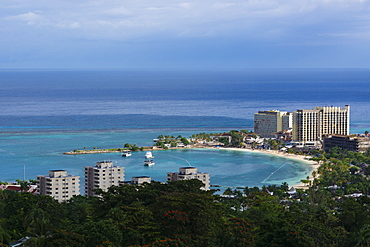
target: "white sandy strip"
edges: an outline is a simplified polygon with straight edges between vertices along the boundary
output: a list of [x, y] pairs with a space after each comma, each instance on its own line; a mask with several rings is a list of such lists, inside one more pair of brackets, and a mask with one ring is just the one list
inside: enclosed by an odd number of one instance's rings
[[[305, 159], [308, 157], [303, 155], [289, 154], [275, 150], [263, 150], [239, 148], [218, 148], [221, 149], [227, 150], [242, 151], [258, 153], [262, 153], [266, 154], [273, 155], [290, 159], [293, 159], [301, 161], [311, 165], [312, 169], [311, 175], [309, 176], [309, 180], [312, 182], [314, 179], [312, 175], [312, 172], [317, 170], [319, 168], [319, 164], [317, 162]], [[302, 183], [300, 183], [292, 186], [295, 188], [298, 189], [309, 189], [307, 188], [309, 187]], [[307, 178], [302, 178], [305, 179]]]

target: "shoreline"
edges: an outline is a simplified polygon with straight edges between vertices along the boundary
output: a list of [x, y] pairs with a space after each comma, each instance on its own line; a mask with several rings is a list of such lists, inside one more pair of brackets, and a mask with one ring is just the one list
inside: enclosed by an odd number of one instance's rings
[[[302, 155], [292, 154], [283, 153], [276, 150], [259, 150], [255, 149], [239, 148], [223, 148], [221, 147], [217, 149], [228, 150], [238, 151], [247, 152], [253, 152], [263, 154], [267, 154], [277, 156], [279, 157], [301, 161], [311, 166], [312, 170], [309, 176], [308, 180], [312, 183], [314, 179], [312, 175], [312, 171], [317, 171], [320, 165], [317, 162], [305, 159], [306, 156]], [[303, 189], [305, 190], [309, 188], [309, 186], [303, 183], [297, 183], [299, 184], [290, 185], [289, 188], [293, 187], [296, 189]], [[301, 178], [304, 179], [306, 178]]]
[[[245, 148], [240, 148], [214, 147], [199, 145], [194, 145], [194, 146], [183, 148], [171, 148], [167, 150], [176, 149], [187, 149], [200, 148], [213, 149], [228, 150], [246, 152], [252, 152], [256, 153], [272, 155], [284, 158], [296, 160], [303, 162], [309, 165], [312, 169], [308, 180], [312, 183], [314, 179], [312, 175], [312, 171], [317, 171], [320, 165], [316, 161], [307, 160], [305, 155], [290, 154], [276, 150], [265, 150]], [[110, 150], [81, 150], [80, 152], [76, 152], [72, 151], [63, 153], [65, 155], [93, 154], [98, 153], [109, 153], [122, 152], [111, 148]], [[290, 188], [293, 187], [296, 189], [301, 189], [305, 190], [309, 188], [309, 186], [301, 182], [301, 183], [290, 185]], [[156, 148], [150, 147], [146, 147], [142, 150], [137, 151], [164, 151], [167, 149]], [[301, 179], [306, 179], [305, 177]]]

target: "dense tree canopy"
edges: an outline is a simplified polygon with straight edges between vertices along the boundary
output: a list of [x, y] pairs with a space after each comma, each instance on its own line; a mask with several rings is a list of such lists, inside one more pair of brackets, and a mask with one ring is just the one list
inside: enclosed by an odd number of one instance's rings
[[368, 166], [370, 159], [369, 152], [361, 154], [334, 148], [331, 152], [312, 151], [311, 155], [316, 158], [323, 157], [314, 181], [308, 191], [298, 190], [292, 195], [287, 193], [289, 186], [285, 184], [239, 189], [225, 189], [223, 197], [214, 191], [205, 191], [200, 188], [204, 185], [198, 180], [190, 180], [171, 182], [165, 184], [157, 182], [109, 188], [107, 192], [97, 191], [99, 197], [91, 197], [77, 196], [64, 203], [59, 203], [50, 197], [33, 195], [27, 192], [18, 192], [0, 189], [0, 246], [6, 246], [10, 242], [26, 237], [30, 237], [24, 246], [262, 246], [368, 246], [370, 242], [370, 200], [368, 196], [370, 189]]

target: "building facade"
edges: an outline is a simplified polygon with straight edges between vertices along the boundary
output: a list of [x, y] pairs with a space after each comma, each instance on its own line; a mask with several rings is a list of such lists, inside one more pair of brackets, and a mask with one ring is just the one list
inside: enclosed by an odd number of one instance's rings
[[328, 107], [315, 107], [314, 109], [302, 110], [298, 110], [293, 113], [293, 128], [292, 137], [293, 141], [305, 143], [306, 142], [318, 142], [322, 140], [322, 136], [325, 135], [335, 134], [340, 135], [349, 135], [350, 111], [350, 107], [351, 106], [347, 105], [343, 108], [330, 106]]
[[196, 167], [181, 167], [180, 169], [179, 167], [179, 172], [167, 173], [167, 181], [176, 181], [193, 179], [197, 179], [203, 182], [204, 186], [202, 189], [207, 190], [211, 189], [210, 188], [210, 175], [209, 173], [205, 173], [199, 172], [198, 171]]
[[122, 181], [121, 180], [120, 185], [140, 185], [144, 183], [151, 183], [151, 177], [147, 176], [139, 176], [135, 177], [132, 177], [132, 180], [130, 181]]
[[96, 196], [94, 190], [101, 189], [106, 192], [108, 188], [112, 186], [118, 186], [120, 183], [120, 181], [124, 181], [124, 167], [117, 166], [113, 165], [113, 161], [104, 161], [100, 162], [96, 162], [96, 165], [94, 166], [85, 167], [85, 196]]
[[339, 135], [329, 135], [331, 136], [326, 136], [323, 140], [323, 146], [325, 151], [330, 151], [331, 148], [337, 147], [351, 151], [356, 152], [363, 152], [367, 151], [370, 147], [370, 138], [368, 137], [349, 136], [349, 135], [345, 136]]
[[138, 185], [145, 183], [151, 183], [151, 177], [145, 176], [139, 176], [135, 177], [132, 177], [132, 183]]
[[273, 138], [274, 136], [273, 132], [274, 133], [291, 128], [292, 128], [292, 116], [290, 113], [283, 111], [273, 110], [269, 110], [271, 111], [258, 111], [260, 112], [254, 114], [254, 132], [263, 137], [268, 138]]
[[51, 170], [48, 175], [45, 176], [41, 175], [37, 176], [38, 186], [38, 193], [41, 195], [48, 195], [52, 197], [60, 202], [63, 202], [68, 200], [74, 196], [80, 194], [80, 176], [73, 176], [69, 174], [64, 170]]

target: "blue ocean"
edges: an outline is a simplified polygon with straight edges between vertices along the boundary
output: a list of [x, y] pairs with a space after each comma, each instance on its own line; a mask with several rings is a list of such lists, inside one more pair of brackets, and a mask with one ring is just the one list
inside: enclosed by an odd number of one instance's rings
[[211, 173], [211, 183], [225, 187], [258, 186], [287, 182], [292, 186], [310, 174], [311, 168], [305, 164], [297, 161], [261, 154], [234, 151], [197, 149], [183, 150], [154, 151], [156, 165], [152, 167], [143, 167], [144, 153], [138, 152], [127, 158], [122, 157], [117, 153], [68, 156], [61, 153], [75, 149], [110, 148], [122, 147], [126, 143], [148, 146], [153, 144], [153, 139], [161, 135], [188, 136], [202, 132], [212, 133], [244, 129], [253, 130], [253, 114], [258, 111], [274, 109], [292, 111], [299, 109], [310, 109], [316, 106], [351, 106], [351, 133], [362, 133], [370, 128], [370, 69], [272, 69], [206, 70], [26, 70], [0, 70], [0, 181], [14, 181], [18, 179], [35, 179], [37, 175], [46, 175], [50, 169], [66, 169], [70, 174], [83, 176], [84, 166], [94, 166], [96, 161], [110, 160], [125, 168], [126, 181], [132, 177], [146, 175], [157, 181], [165, 181], [167, 172], [176, 172], [180, 167], [190, 165], [197, 167], [199, 171]]

